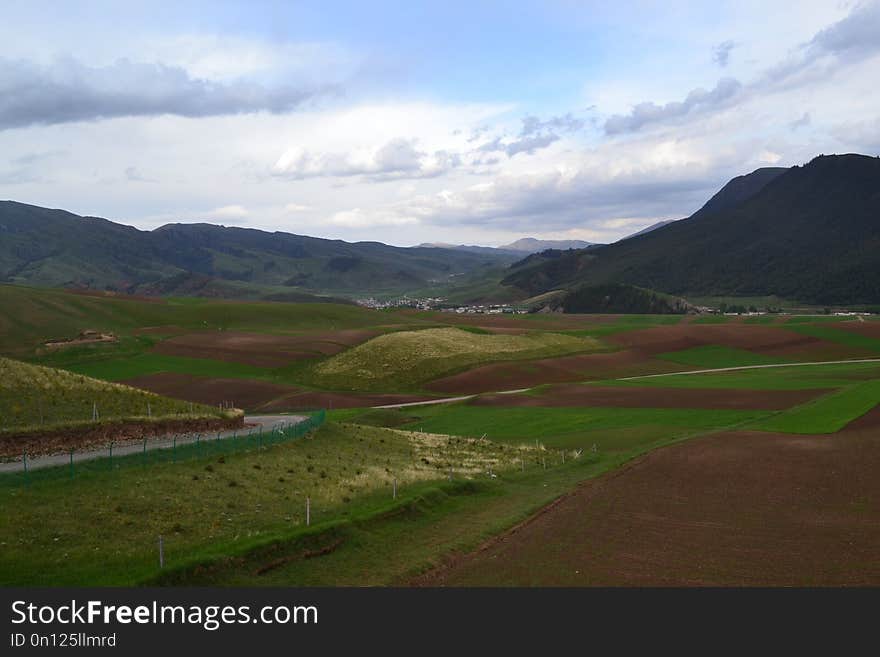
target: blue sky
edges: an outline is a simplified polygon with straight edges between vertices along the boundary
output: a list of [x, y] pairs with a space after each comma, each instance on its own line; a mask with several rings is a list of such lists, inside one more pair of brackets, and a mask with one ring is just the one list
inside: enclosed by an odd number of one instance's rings
[[0, 3], [0, 197], [110, 218], [147, 229], [173, 221], [204, 221], [352, 240], [373, 239], [405, 245], [428, 241], [499, 244], [524, 236], [611, 241], [655, 222], [689, 215], [728, 179], [761, 166], [801, 164], [821, 152], [880, 152], [880, 5], [876, 2], [494, 2], [426, 3], [160, 2]]

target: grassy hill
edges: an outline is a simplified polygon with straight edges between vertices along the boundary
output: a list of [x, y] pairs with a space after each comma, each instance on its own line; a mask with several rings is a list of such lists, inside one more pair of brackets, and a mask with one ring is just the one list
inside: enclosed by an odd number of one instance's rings
[[433, 284], [442, 285], [459, 275], [515, 260], [516, 256], [499, 251], [472, 252], [437, 248], [400, 248], [374, 242], [351, 243], [289, 234], [206, 224], [171, 224], [148, 232], [101, 219], [4, 200], [0, 204], [0, 281], [45, 286], [78, 286], [134, 292], [215, 296], [259, 296], [266, 293], [280, 299], [286, 290], [291, 293], [327, 292], [345, 294], [399, 293]]
[[83, 426], [95, 423], [93, 412], [97, 409], [99, 421], [159, 421], [169, 419], [221, 419], [229, 417], [229, 412], [214, 408], [166, 398], [127, 386], [106, 382], [61, 370], [35, 365], [0, 357], [0, 436]]
[[504, 282], [533, 295], [559, 288], [571, 289], [584, 284], [622, 283], [683, 296], [775, 296], [818, 304], [870, 304], [880, 302], [880, 163], [880, 159], [859, 155], [819, 156], [805, 166], [784, 170], [760, 170], [732, 181], [696, 214], [651, 232], [604, 247], [538, 255], [518, 263]]
[[456, 328], [438, 328], [416, 331], [403, 331], [380, 336], [326, 360], [315, 367], [313, 381], [328, 388], [359, 390], [402, 389], [411, 388], [445, 373], [483, 362], [517, 359], [538, 358], [600, 349], [599, 343], [593, 339], [553, 333], [539, 333], [520, 335], [482, 334]]

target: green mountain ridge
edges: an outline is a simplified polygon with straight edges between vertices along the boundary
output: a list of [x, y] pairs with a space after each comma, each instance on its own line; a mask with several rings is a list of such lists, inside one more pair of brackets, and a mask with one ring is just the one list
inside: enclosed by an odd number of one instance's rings
[[148, 232], [100, 218], [79, 216], [68, 212], [8, 201], [0, 201], [0, 281], [50, 287], [71, 286], [139, 293], [174, 294], [183, 292], [216, 296], [242, 296], [261, 289], [261, 296], [295, 297], [311, 293], [350, 295], [359, 294], [398, 293], [447, 283], [453, 277], [512, 262], [517, 257], [502, 253], [480, 253], [434, 248], [400, 248], [374, 242], [347, 242], [251, 229], [202, 224], [170, 224]]
[[761, 169], [731, 181], [691, 217], [607, 246], [567, 252], [550, 252], [529, 257], [513, 265], [503, 283], [535, 296], [556, 289], [574, 290], [580, 287], [614, 283], [630, 285], [679, 296], [776, 296], [817, 304], [867, 304], [880, 302], [880, 158], [852, 154], [817, 157], [806, 165], [783, 169]]

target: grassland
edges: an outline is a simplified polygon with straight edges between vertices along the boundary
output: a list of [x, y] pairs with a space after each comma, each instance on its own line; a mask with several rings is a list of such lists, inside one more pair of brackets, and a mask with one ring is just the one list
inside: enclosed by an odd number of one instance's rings
[[537, 358], [600, 350], [600, 344], [592, 339], [552, 333], [531, 333], [523, 335], [500, 335], [476, 333], [455, 328], [442, 328], [398, 332], [380, 336], [330, 358], [316, 366], [311, 382], [327, 388], [370, 391], [412, 389], [424, 382], [469, 366], [491, 361]]
[[147, 327], [173, 327], [180, 331], [212, 329], [280, 333], [372, 327], [385, 323], [406, 324], [419, 322], [402, 314], [382, 313], [351, 305], [316, 303], [303, 304], [176, 299], [141, 300], [108, 296], [90, 296], [58, 290], [32, 288], [0, 284], [0, 307], [16, 311], [0, 313], [0, 354], [29, 356], [47, 340], [74, 336], [86, 328], [126, 335]]
[[250, 546], [281, 538], [289, 538], [304, 530], [305, 498], [310, 497], [313, 524], [337, 521], [391, 502], [393, 480], [397, 480], [401, 493], [425, 489], [427, 484], [446, 478], [451, 467], [455, 478], [488, 478], [487, 472], [502, 472], [520, 468], [523, 459], [536, 467], [540, 450], [487, 441], [330, 423], [309, 439], [292, 441], [261, 450], [173, 464], [167, 463], [94, 472], [68, 480], [49, 480], [33, 486], [0, 486], [5, 511], [0, 520], [0, 543], [5, 557], [0, 561], [0, 585], [132, 584], [157, 575], [156, 536], [164, 535], [168, 564], [183, 564], [241, 552]]
[[614, 452], [643, 447], [658, 440], [666, 440], [702, 431], [741, 424], [769, 416], [767, 411], [749, 411], [694, 409], [494, 407], [475, 406], [460, 404], [409, 407], [381, 412], [358, 410], [341, 411], [350, 421], [399, 426], [428, 432], [477, 437], [485, 436], [493, 441], [515, 444], [536, 442], [552, 449], [592, 448], [593, 444], [604, 451]]
[[702, 368], [718, 368], [779, 363], [781, 360], [742, 349], [738, 349], [719, 345], [705, 345], [698, 347], [661, 354], [657, 357], [677, 363]]
[[202, 418], [225, 417], [224, 413], [218, 409], [165, 398], [158, 395], [126, 386], [106, 382], [61, 370], [34, 365], [0, 357], [0, 434], [45, 430], [93, 423], [93, 412], [96, 408], [100, 420], [159, 420], [167, 418]]

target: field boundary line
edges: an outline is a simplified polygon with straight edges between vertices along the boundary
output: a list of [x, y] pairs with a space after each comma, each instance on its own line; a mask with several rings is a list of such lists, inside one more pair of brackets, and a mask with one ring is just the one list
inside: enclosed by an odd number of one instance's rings
[[718, 368], [656, 374], [651, 374], [611, 379], [617, 381], [624, 381], [637, 380], [651, 378], [721, 372], [784, 367], [811, 366], [837, 364], [860, 363], [870, 363], [875, 362], [880, 363], [880, 358], [835, 360], [831, 361], [801, 362], [771, 364], [764, 364]]

